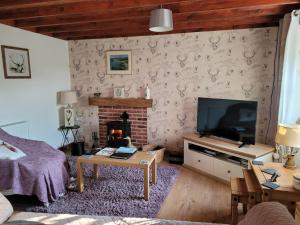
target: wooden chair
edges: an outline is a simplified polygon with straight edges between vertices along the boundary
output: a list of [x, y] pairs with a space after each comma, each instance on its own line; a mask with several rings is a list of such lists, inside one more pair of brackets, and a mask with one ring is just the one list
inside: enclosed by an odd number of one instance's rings
[[243, 204], [243, 211], [244, 215], [247, 211], [248, 197], [249, 199], [249, 197], [246, 185], [245, 179], [243, 178], [232, 177], [231, 180], [231, 206], [232, 220], [231, 224], [234, 225], [236, 225], [238, 221], [238, 204], [241, 203]]
[[243, 173], [249, 197], [248, 202], [248, 207], [250, 208], [254, 206], [256, 204], [262, 202], [262, 191], [261, 186], [258, 181], [255, 175], [253, 170], [245, 169], [244, 168]]

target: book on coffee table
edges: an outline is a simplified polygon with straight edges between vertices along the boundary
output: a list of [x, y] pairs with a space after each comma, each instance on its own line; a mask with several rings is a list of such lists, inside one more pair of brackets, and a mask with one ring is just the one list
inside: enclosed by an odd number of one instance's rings
[[137, 148], [135, 147], [119, 147], [116, 151], [116, 153], [133, 153], [137, 151]]
[[110, 157], [112, 158], [123, 159], [129, 159], [137, 150], [137, 148], [133, 147], [122, 147], [118, 148]]
[[123, 159], [128, 159], [136, 153], [115, 153], [111, 155], [110, 158]]
[[104, 147], [106, 148], [104, 148], [97, 153], [96, 154], [96, 155], [105, 156], [109, 157], [110, 156], [114, 153], [115, 153], [116, 149], [117, 148]]

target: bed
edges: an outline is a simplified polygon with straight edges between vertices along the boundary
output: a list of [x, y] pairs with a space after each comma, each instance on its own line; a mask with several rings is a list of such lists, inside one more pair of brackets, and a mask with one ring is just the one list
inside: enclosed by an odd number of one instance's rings
[[0, 141], [2, 141], [18, 148], [23, 151], [26, 155], [25, 157], [15, 160], [0, 160], [0, 191], [5, 190], [11, 190], [14, 194], [27, 195], [31, 196], [33, 195], [37, 196], [39, 200], [45, 204], [49, 204], [65, 193], [65, 188], [69, 181], [69, 177], [67, 167], [67, 160], [65, 154], [62, 152], [53, 148], [45, 142], [30, 140], [10, 135], [0, 128]]

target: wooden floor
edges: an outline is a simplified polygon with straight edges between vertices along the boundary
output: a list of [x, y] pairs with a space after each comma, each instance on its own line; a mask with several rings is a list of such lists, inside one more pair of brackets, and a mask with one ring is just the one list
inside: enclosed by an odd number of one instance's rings
[[226, 184], [204, 175], [186, 168], [180, 166], [180, 174], [177, 179], [175, 184], [164, 202], [158, 215], [158, 218], [169, 219], [182, 220], [195, 221], [208, 222], [225, 223], [229, 224], [231, 216], [230, 205], [230, 186]]

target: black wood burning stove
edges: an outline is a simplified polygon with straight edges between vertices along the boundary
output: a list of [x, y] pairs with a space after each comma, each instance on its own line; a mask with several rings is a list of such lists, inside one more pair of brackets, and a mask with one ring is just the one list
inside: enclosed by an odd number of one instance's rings
[[119, 117], [124, 121], [111, 121], [107, 123], [107, 144], [109, 147], [118, 148], [122, 146], [127, 146], [128, 144], [128, 140], [123, 138], [130, 137], [131, 137], [131, 124], [132, 123], [128, 122], [129, 116], [127, 112], [123, 112], [121, 116]]
[[128, 142], [129, 141], [123, 138], [130, 137], [131, 137], [131, 123], [127, 121], [111, 121], [107, 123], [107, 142], [109, 147], [117, 148], [123, 146], [127, 146]]

